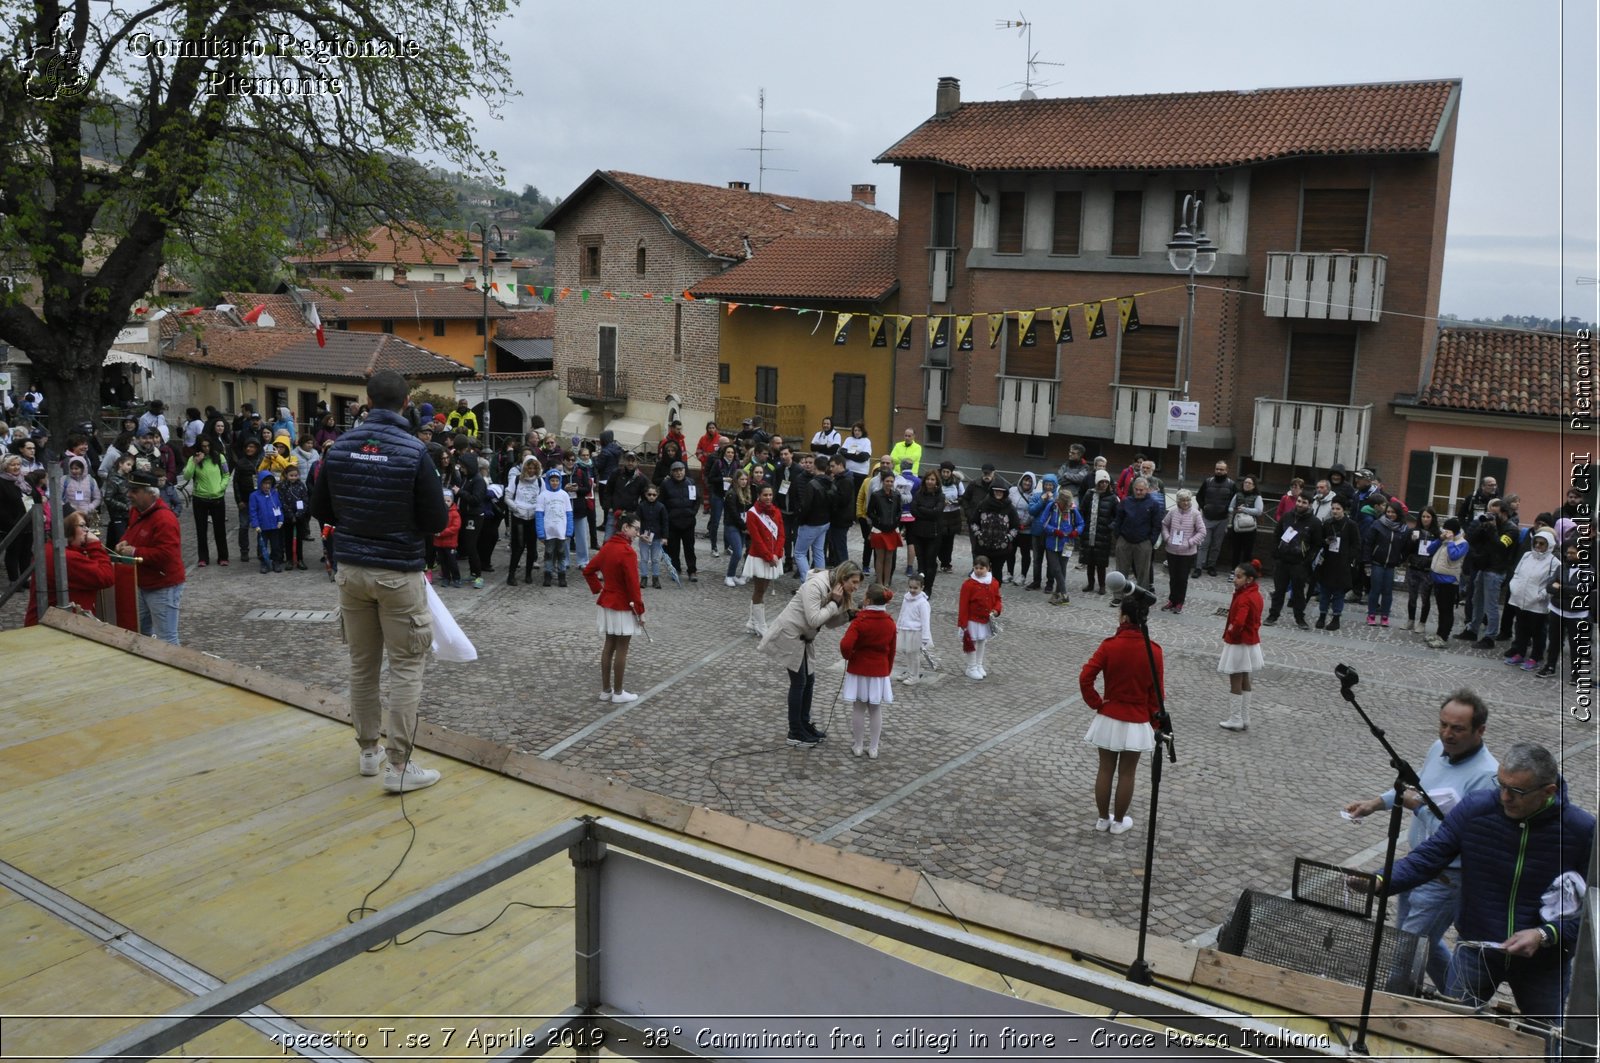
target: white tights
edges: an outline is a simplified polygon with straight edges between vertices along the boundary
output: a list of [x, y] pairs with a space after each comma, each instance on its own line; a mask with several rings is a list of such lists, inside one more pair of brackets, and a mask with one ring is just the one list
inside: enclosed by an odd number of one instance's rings
[[878, 751], [882, 724], [882, 705], [870, 705], [866, 702], [855, 702], [853, 709], [851, 730], [854, 747], [862, 747], [864, 738], [864, 725], [870, 725], [870, 744], [865, 747], [874, 752]]

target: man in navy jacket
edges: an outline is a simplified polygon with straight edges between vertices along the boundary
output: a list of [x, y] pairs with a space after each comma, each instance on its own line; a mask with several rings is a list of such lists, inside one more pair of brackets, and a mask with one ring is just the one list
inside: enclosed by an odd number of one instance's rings
[[1394, 866], [1392, 879], [1382, 887], [1389, 894], [1404, 892], [1436, 877], [1460, 855], [1462, 883], [1456, 926], [1460, 938], [1450, 970], [1451, 992], [1480, 1005], [1488, 1001], [1502, 982], [1508, 982], [1518, 1007], [1529, 1019], [1549, 1025], [1561, 1025], [1581, 916], [1576, 905], [1569, 911], [1541, 911], [1543, 894], [1565, 873], [1587, 874], [1594, 836], [1596, 817], [1570, 804], [1554, 758], [1545, 748], [1529, 743], [1517, 743], [1501, 756], [1496, 788], [1469, 793], [1447, 816], [1434, 835]]
[[[448, 517], [439, 476], [425, 446], [412, 433], [403, 411], [409, 403], [407, 383], [400, 374], [385, 369], [369, 378], [367, 389], [371, 411], [367, 419], [334, 442], [322, 461], [311, 508], [321, 524], [336, 528], [333, 540], [341, 618], [351, 661], [350, 708], [360, 751], [358, 766], [363, 776], [383, 775], [384, 789], [395, 793], [423, 788], [439, 781], [439, 772], [418, 765], [410, 757], [427, 651], [432, 643], [432, 624], [423, 576], [425, 543], [445, 527]], [[387, 712], [379, 704], [379, 676], [387, 653], [392, 680]], [[388, 735], [388, 758], [379, 742], [381, 722]]]

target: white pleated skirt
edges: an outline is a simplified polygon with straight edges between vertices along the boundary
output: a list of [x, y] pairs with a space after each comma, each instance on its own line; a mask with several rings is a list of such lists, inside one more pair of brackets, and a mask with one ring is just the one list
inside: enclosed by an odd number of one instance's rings
[[984, 641], [991, 637], [991, 626], [988, 622], [968, 621], [967, 626], [967, 634], [974, 641]]
[[891, 679], [887, 676], [875, 677], [859, 676], [847, 672], [840, 697], [845, 702], [864, 702], [875, 705], [892, 703], [894, 699]]
[[1260, 644], [1225, 644], [1219, 659], [1217, 669], [1219, 673], [1226, 675], [1242, 673], [1251, 673], [1264, 667], [1264, 657]]
[[598, 633], [602, 635], [631, 636], [637, 633], [637, 621], [634, 613], [629, 610], [614, 610], [601, 607], [597, 609], [596, 625]]
[[768, 580], [775, 580], [781, 577], [783, 573], [782, 562], [770, 562], [748, 553], [743, 565], [743, 574], [747, 577]]
[[1132, 751], [1144, 752], [1154, 749], [1154, 729], [1147, 723], [1133, 723], [1119, 720], [1097, 713], [1085, 733], [1084, 741], [1098, 748], [1117, 752]]

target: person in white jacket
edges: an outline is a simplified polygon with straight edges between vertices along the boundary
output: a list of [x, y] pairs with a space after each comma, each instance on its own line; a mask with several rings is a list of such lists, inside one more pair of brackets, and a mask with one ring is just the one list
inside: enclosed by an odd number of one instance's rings
[[1556, 536], [1549, 528], [1539, 528], [1534, 534], [1529, 549], [1518, 563], [1510, 580], [1509, 603], [1517, 608], [1513, 641], [1504, 663], [1531, 671], [1540, 667], [1537, 657], [1544, 642], [1544, 627], [1550, 604], [1548, 586], [1560, 571], [1560, 561], [1556, 554]]
[[514, 587], [517, 583], [517, 567], [526, 552], [526, 559], [523, 580], [531, 584], [533, 567], [537, 559], [537, 531], [536, 527], [537, 499], [542, 490], [540, 461], [529, 454], [508, 476], [503, 499], [507, 509], [511, 547], [511, 557], [506, 584]]
[[915, 685], [920, 681], [922, 657], [925, 650], [931, 650], [933, 644], [929, 598], [923, 593], [921, 577], [914, 575], [908, 579], [908, 590], [902, 601], [897, 624], [897, 651], [900, 662], [899, 680], [907, 685]]
[[558, 469], [546, 473], [543, 489], [537, 497], [536, 503], [544, 541], [544, 586], [551, 587], [553, 579], [559, 587], [566, 587], [566, 548], [572, 522], [571, 498], [564, 489], [562, 472]]

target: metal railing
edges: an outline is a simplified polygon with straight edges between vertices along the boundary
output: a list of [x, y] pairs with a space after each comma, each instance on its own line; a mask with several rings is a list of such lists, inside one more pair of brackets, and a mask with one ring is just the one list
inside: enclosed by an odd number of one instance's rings
[[1260, 463], [1295, 465], [1323, 469], [1338, 463], [1355, 469], [1365, 463], [1373, 406], [1368, 404], [1358, 406], [1297, 402], [1259, 397], [1255, 399], [1252, 429], [1252, 458]]
[[628, 382], [626, 370], [604, 371], [596, 368], [580, 367], [568, 367], [566, 385], [568, 397], [575, 401], [608, 402], [626, 401], [628, 397]]
[[727, 435], [736, 434], [744, 419], [759, 416], [763, 419], [764, 429], [770, 434], [780, 434], [786, 439], [800, 439], [804, 444], [818, 428], [811, 425], [807, 405], [783, 405], [753, 402], [741, 399], [719, 397], [716, 404], [716, 421]]
[[1263, 313], [1269, 317], [1377, 322], [1381, 319], [1386, 272], [1386, 256], [1373, 254], [1289, 252], [1268, 252]]

